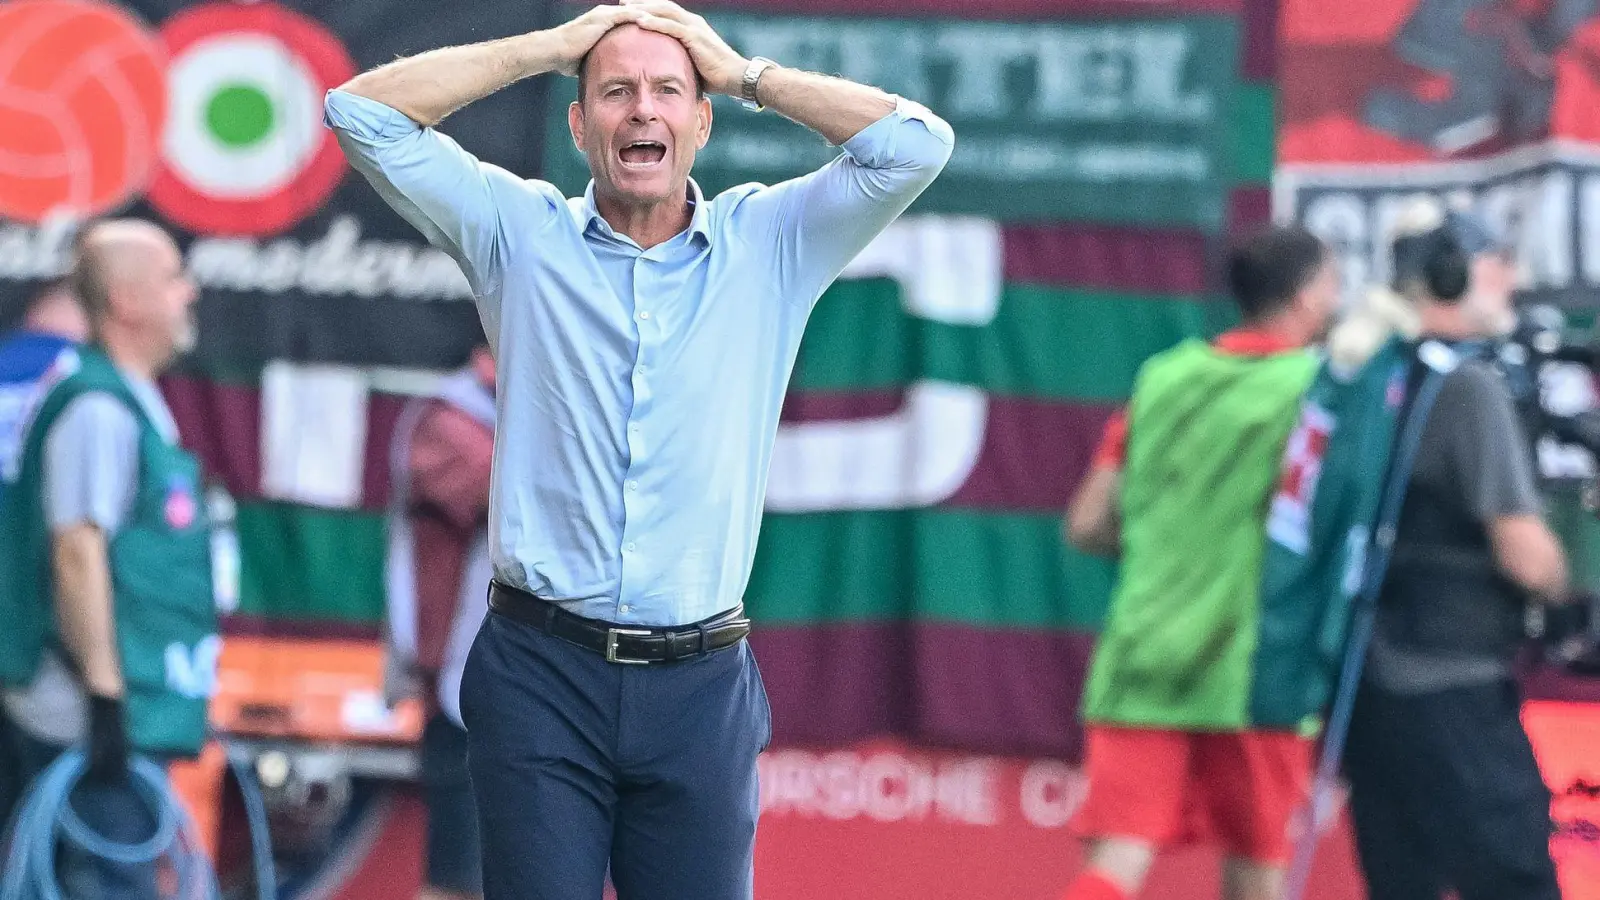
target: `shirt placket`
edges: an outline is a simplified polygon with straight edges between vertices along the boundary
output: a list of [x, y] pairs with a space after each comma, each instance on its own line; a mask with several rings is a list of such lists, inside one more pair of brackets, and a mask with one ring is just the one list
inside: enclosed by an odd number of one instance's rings
[[654, 451], [643, 423], [653, 402], [655, 375], [652, 366], [658, 355], [661, 337], [660, 320], [651, 298], [660, 296], [658, 278], [650, 260], [643, 255], [634, 260], [633, 297], [633, 319], [638, 338], [635, 348], [632, 373], [633, 402], [626, 422], [626, 439], [630, 459], [624, 471], [622, 490], [623, 507], [621, 573], [617, 620], [625, 623], [642, 615], [638, 601], [648, 584], [650, 546], [645, 526], [650, 501], [641, 488], [643, 474], [652, 463]]

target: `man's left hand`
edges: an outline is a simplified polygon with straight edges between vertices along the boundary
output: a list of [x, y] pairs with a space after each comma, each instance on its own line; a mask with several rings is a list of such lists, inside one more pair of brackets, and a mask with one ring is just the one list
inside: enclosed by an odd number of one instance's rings
[[738, 97], [741, 91], [743, 78], [749, 61], [731, 48], [710, 26], [704, 17], [690, 12], [671, 0], [621, 0], [622, 5], [644, 10], [648, 15], [637, 23], [641, 27], [672, 37], [684, 45], [709, 92]]

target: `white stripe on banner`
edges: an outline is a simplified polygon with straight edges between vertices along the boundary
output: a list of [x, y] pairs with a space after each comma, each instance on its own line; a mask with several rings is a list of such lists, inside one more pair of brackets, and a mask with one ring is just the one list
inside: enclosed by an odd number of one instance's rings
[[323, 365], [301, 365], [275, 360], [263, 369], [261, 399], [262, 495], [268, 498], [328, 508], [355, 508], [361, 501], [368, 419], [369, 378], [358, 368]]

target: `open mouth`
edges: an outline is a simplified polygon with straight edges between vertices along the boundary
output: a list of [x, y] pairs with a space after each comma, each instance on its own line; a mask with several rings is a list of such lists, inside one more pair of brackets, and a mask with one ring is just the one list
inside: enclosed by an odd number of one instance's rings
[[648, 140], [632, 141], [619, 150], [619, 157], [624, 164], [631, 167], [647, 167], [660, 163], [664, 158], [666, 149], [663, 143]]

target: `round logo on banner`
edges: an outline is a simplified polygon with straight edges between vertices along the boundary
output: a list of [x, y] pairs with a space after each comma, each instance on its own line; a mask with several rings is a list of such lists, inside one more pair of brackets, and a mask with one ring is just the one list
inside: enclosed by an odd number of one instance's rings
[[164, 134], [162, 160], [147, 196], [166, 218], [193, 232], [261, 236], [285, 230], [318, 207], [339, 182], [346, 167], [334, 137], [321, 123], [324, 91], [348, 80], [356, 70], [341, 41], [319, 23], [271, 2], [249, 4], [211, 3], [184, 10], [168, 20], [160, 30], [170, 56], [168, 72], [168, 124]]
[[145, 186], [157, 159], [165, 102], [163, 49], [142, 23], [118, 7], [84, 0], [15, 0], [0, 3], [0, 217], [35, 223], [56, 211], [91, 217], [123, 205]]

